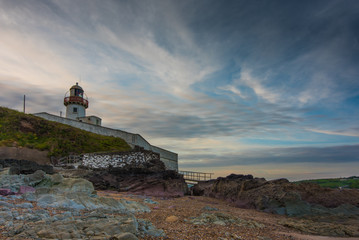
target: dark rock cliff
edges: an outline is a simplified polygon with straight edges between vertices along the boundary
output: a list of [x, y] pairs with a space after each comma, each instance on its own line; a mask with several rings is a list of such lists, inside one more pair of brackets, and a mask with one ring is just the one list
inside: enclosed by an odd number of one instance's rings
[[355, 190], [344, 190], [323, 188], [316, 184], [308, 183], [297, 184], [291, 183], [286, 179], [281, 179], [268, 181], [263, 178], [254, 178], [250, 175], [238, 175], [232, 174], [225, 178], [220, 178], [205, 182], [201, 182], [193, 187], [191, 191], [193, 195], [202, 195], [226, 200], [239, 207], [246, 208], [253, 208], [263, 211], [294, 216], [314, 215], [323, 214], [335, 214], [335, 212], [340, 212], [338, 208], [350, 208], [347, 214], [359, 215], [359, 191]]

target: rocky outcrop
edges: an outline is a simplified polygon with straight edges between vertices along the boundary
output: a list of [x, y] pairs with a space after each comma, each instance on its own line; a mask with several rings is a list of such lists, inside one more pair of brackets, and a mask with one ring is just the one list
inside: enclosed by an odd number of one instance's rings
[[126, 171], [115, 169], [111, 169], [107, 171], [95, 171], [87, 175], [85, 178], [92, 182], [96, 189], [111, 189], [119, 191], [150, 196], [165, 197], [180, 197], [188, 193], [188, 188], [183, 178], [183, 176], [174, 171], [169, 170], [158, 172], [151, 172], [147, 169], [145, 173], [137, 170]]
[[[11, 189], [15, 190], [27, 187], [36, 191], [27, 191], [23, 194], [0, 196], [0, 223], [3, 227], [0, 235], [13, 239], [117, 239], [137, 239], [146, 235], [154, 237], [165, 237], [164, 231], [155, 228], [149, 221], [134, 218], [133, 213], [144, 212], [150, 212], [149, 207], [141, 203], [122, 199], [118, 200], [111, 198], [99, 197], [94, 190], [92, 183], [84, 179], [78, 178], [63, 178], [60, 174], [48, 175], [40, 170], [28, 175], [8, 175], [5, 169], [0, 176], [0, 184], [5, 184]], [[36, 202], [36, 208], [33, 207]]]
[[86, 211], [62, 211], [56, 208], [48, 209], [35, 209], [37, 210], [28, 209], [10, 208], [3, 208], [0, 212], [0, 222], [2, 226], [2, 235], [12, 239], [138, 239], [138, 237], [150, 236], [155, 237], [164, 237], [165, 235], [163, 231], [155, 228], [149, 221], [145, 220], [137, 219], [131, 213], [122, 213], [111, 211], [102, 210]]
[[[268, 212], [293, 216], [331, 215], [342, 214], [346, 214], [349, 216], [359, 217], [359, 191], [355, 190], [340, 190], [323, 188], [316, 184], [304, 183], [300, 184], [290, 183], [287, 179], [282, 179], [267, 181], [263, 178], [254, 178], [250, 175], [237, 175], [233, 174], [227, 177], [200, 183], [194, 186], [191, 190], [194, 195], [200, 195], [224, 199], [239, 207], [246, 208], [252, 208]], [[343, 211], [347, 208], [351, 208], [349, 211]]]

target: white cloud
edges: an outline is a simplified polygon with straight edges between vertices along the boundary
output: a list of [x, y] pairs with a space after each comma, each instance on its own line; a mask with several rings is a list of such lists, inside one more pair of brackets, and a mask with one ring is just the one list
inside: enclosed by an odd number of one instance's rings
[[330, 130], [311, 129], [306, 129], [309, 131], [330, 135], [348, 136], [355, 137], [359, 137], [359, 132], [358, 130], [350, 131], [345, 130], [339, 131], [341, 130], [336, 131]]
[[242, 93], [243, 92], [236, 87], [236, 86], [231, 85], [228, 85], [218, 88], [225, 91], [229, 91], [242, 98], [246, 98], [246, 96]]
[[311, 80], [310, 80], [305, 89], [305, 90], [300, 93], [299, 94], [298, 98], [301, 104], [310, 104], [312, 105], [324, 99], [331, 99], [331, 101], [336, 101], [336, 99], [337, 95], [335, 91], [336, 87], [332, 80], [332, 78], [323, 73], [314, 73]]
[[276, 103], [280, 100], [280, 96], [276, 91], [275, 89], [265, 87], [263, 83], [266, 80], [261, 80], [257, 78], [253, 77], [249, 70], [243, 70], [242, 69], [240, 78], [236, 81], [240, 84], [246, 85], [252, 89], [258, 97], [263, 99], [271, 103]]

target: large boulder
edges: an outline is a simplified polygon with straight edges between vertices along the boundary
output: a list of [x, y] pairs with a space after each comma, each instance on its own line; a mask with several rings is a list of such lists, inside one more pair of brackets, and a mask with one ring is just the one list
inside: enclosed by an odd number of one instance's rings
[[9, 189], [14, 193], [21, 192], [21, 188], [23, 187], [29, 186], [34, 187], [41, 183], [45, 181], [49, 178], [44, 171], [40, 170], [38, 170], [34, 173], [25, 175], [19, 174], [21, 175], [12, 175], [5, 171], [4, 170], [0, 176], [0, 188]]
[[174, 171], [169, 170], [160, 172], [150, 173], [117, 172], [109, 170], [110, 171], [95, 171], [89, 174], [85, 178], [93, 183], [96, 189], [103, 189], [101, 190], [111, 189], [123, 192], [130, 192], [136, 194], [140, 194], [149, 196], [166, 197], [179, 197], [183, 196], [188, 193], [188, 188], [183, 176]]

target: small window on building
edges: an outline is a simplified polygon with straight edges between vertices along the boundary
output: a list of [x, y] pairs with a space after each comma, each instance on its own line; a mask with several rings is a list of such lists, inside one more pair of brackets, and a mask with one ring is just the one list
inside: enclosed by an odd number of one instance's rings
[[74, 107], [73, 110], [74, 113], [77, 113], [77, 109], [78, 111], [77, 107]]
[[88, 116], [88, 120], [91, 120], [90, 116], [89, 118]]
[[96, 123], [96, 125], [99, 125], [99, 120], [97, 118]]

